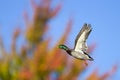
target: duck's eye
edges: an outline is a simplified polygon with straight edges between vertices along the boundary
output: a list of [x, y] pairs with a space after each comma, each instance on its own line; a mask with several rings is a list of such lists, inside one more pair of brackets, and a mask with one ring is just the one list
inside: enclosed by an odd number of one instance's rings
[[61, 45], [61, 48], [65, 49], [66, 47], [67, 46]]

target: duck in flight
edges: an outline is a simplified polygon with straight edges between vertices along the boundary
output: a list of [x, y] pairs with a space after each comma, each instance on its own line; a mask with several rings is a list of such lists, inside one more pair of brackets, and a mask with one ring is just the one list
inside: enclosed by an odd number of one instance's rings
[[59, 48], [64, 50], [70, 55], [78, 59], [83, 60], [88, 60], [93, 61], [93, 59], [87, 52], [88, 47], [86, 43], [86, 41], [89, 35], [92, 30], [91, 26], [92, 25], [88, 24], [85, 23], [80, 31], [77, 36], [75, 40], [75, 42], [74, 49], [71, 49], [67, 47], [67, 46], [63, 44], [59, 45]]

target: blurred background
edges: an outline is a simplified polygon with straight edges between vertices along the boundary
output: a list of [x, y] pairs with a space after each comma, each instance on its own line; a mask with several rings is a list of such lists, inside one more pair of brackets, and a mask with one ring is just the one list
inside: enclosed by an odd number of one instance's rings
[[[120, 32], [120, 23], [119, 25], [120, 17], [120, 0], [110, 0], [112, 1], [106, 0], [107, 1], [101, 0], [97, 0], [99, 1], [93, 0], [75, 0], [77, 1], [71, 0], [21, 0], [17, 1], [15, 0], [11, 1], [7, 1], [3, 0], [5, 1], [0, 1], [0, 80], [57, 80], [105, 80], [109, 79], [116, 80], [120, 79], [120, 68], [119, 70], [120, 56], [119, 44], [120, 38], [119, 36]], [[77, 35], [81, 28], [84, 23], [88, 23], [92, 25], [93, 30], [90, 35], [88, 39], [88, 43], [90, 47], [89, 50], [90, 54], [94, 59], [93, 63], [88, 61], [88, 66], [85, 66], [83, 61], [77, 60], [69, 56], [65, 52], [58, 49], [58, 45], [62, 43], [67, 44], [70, 48], [74, 48], [74, 41]]]

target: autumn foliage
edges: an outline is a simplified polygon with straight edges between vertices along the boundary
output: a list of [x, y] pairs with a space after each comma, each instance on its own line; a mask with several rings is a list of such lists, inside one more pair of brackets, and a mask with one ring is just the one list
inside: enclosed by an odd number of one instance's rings
[[[87, 70], [91, 64], [88, 63], [87, 67], [84, 63], [84, 61], [69, 58], [67, 54], [59, 49], [58, 50], [58, 45], [65, 42], [66, 41], [72, 26], [72, 19], [69, 20], [66, 26], [66, 28], [62, 36], [59, 40], [54, 46], [53, 48], [49, 48], [49, 45], [51, 41], [51, 38], [46, 39], [44, 36], [44, 35], [49, 29], [48, 21], [50, 20], [58, 14], [62, 6], [59, 4], [54, 8], [52, 10], [51, 5], [51, 0], [41, 0], [39, 4], [36, 4], [34, 0], [31, 0], [33, 11], [33, 13], [32, 20], [30, 20], [27, 12], [24, 13], [24, 16], [26, 25], [26, 29], [23, 36], [25, 37], [26, 41], [26, 43], [18, 50], [16, 43], [18, 38], [21, 33], [22, 32], [20, 28], [15, 29], [15, 30], [12, 37], [11, 47], [10, 45], [11, 51], [9, 52], [7, 52], [2, 41], [2, 37], [0, 40], [0, 46], [2, 53], [0, 60], [0, 80], [77, 80], [79, 76], [81, 76], [85, 70]], [[86, 80], [105, 80], [111, 76], [115, 71], [116, 70], [116, 66], [112, 66], [114, 67], [109, 71], [101, 75], [98, 74], [99, 70], [97, 69], [96, 69], [88, 76], [86, 76]], [[91, 45], [89, 49], [89, 52], [92, 52], [95, 46], [96, 45]], [[59, 26], [58, 24], [57, 28]]]

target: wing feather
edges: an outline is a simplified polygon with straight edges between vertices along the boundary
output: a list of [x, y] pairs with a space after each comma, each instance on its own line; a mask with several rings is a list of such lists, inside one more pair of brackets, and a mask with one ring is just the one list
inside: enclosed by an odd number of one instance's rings
[[87, 46], [86, 41], [89, 35], [92, 30], [91, 26], [92, 25], [88, 24], [85, 23], [80, 31], [77, 36], [75, 40], [75, 43], [74, 50], [80, 52], [78, 51], [82, 50], [86, 51], [88, 47]]

